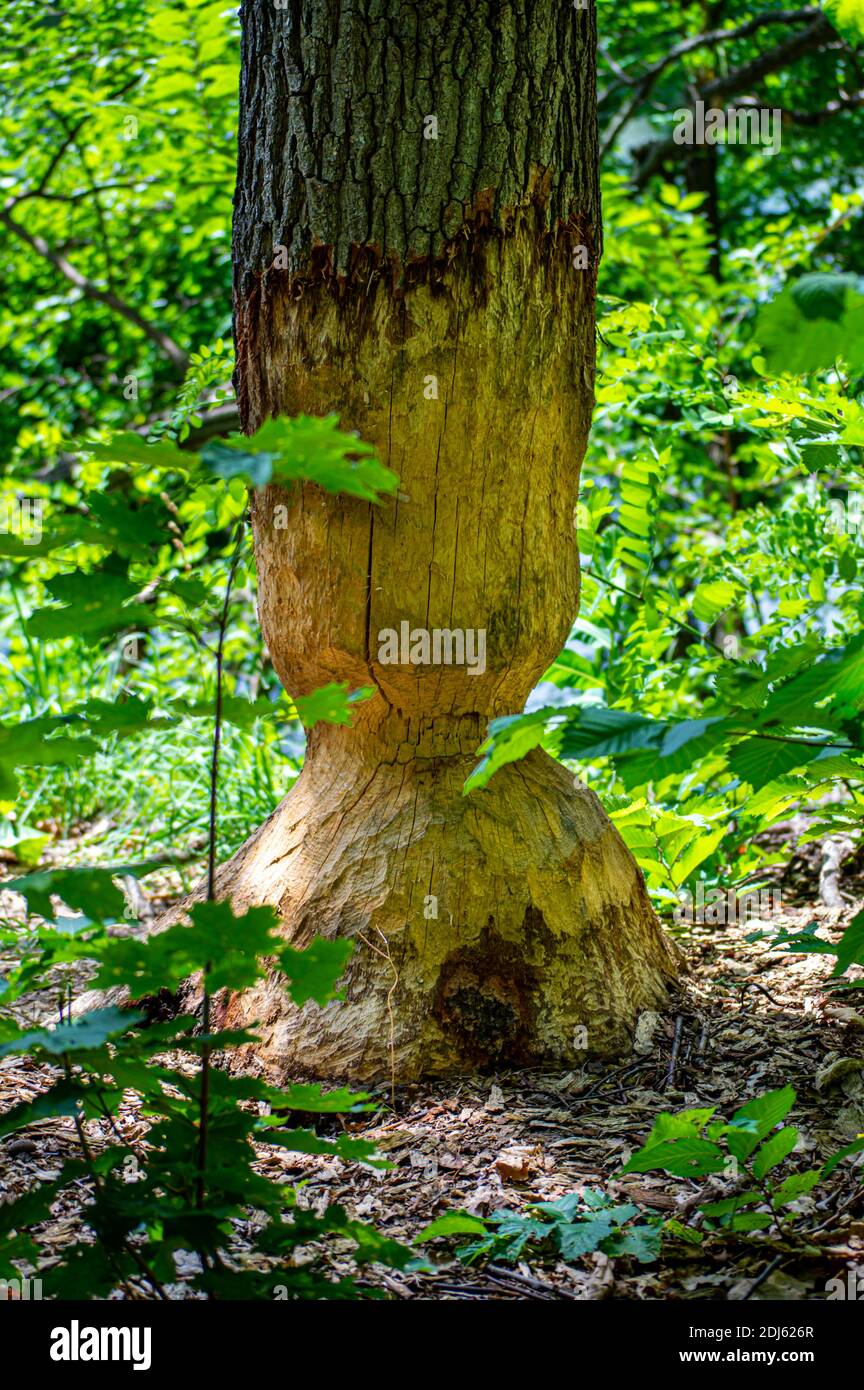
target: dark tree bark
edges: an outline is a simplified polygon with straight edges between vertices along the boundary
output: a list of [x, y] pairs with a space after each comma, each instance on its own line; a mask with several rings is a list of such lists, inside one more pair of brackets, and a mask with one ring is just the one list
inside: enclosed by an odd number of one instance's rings
[[[311, 734], [303, 773], [289, 797], [221, 872], [219, 888], [239, 903], [274, 902], [292, 941], [347, 934], [356, 942], [342, 1005], [291, 1007], [277, 980], [224, 1006], [223, 1022], [259, 1021], [265, 1062], [327, 1074], [408, 1076], [485, 1064], [566, 1063], [622, 1047], [640, 1010], [661, 1005], [674, 967], [634, 861], [593, 795], [541, 750], [500, 771], [481, 793], [461, 794], [490, 718], [520, 711], [531, 688], [565, 642], [579, 602], [574, 512], [593, 399], [595, 275], [600, 246], [593, 11], [556, 0], [454, 0], [420, 3], [251, 0], [243, 6], [243, 69], [234, 244], [237, 389], [243, 426], [250, 433], [271, 414], [332, 413], [373, 443], [402, 480], [398, 498], [376, 508], [305, 486], [290, 494], [269, 487], [252, 503], [262, 627], [276, 670], [289, 692], [301, 695], [333, 679], [377, 688], [350, 729], [321, 725]], [[387, 664], [380, 659], [379, 632], [411, 628], [486, 631], [485, 672], [454, 664]], [[276, 508], [288, 508], [288, 529], [275, 526]]]

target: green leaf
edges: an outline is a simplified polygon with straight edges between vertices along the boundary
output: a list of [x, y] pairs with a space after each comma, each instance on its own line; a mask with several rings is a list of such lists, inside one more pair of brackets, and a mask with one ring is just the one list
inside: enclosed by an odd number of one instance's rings
[[353, 949], [353, 944], [349, 939], [327, 940], [319, 937], [314, 939], [306, 949], [299, 950], [286, 945], [275, 952], [280, 967], [289, 980], [289, 992], [296, 1005], [302, 1005], [311, 999], [322, 1006], [334, 999], [342, 997], [335, 989], [336, 981], [342, 976]]
[[725, 580], [718, 580], [700, 583], [691, 599], [692, 610], [697, 620], [710, 624], [737, 601], [741, 589], [739, 585]]
[[227, 480], [239, 476], [256, 488], [274, 483], [313, 482], [332, 493], [343, 493], [372, 502], [380, 502], [382, 495], [396, 492], [398, 476], [379, 462], [374, 447], [356, 436], [339, 430], [337, 415], [322, 417], [300, 416], [267, 421], [251, 439], [233, 435], [229, 440], [207, 443], [202, 450], [202, 462], [214, 475]]
[[720, 827], [695, 837], [677, 860], [670, 866], [670, 875], [673, 885], [677, 888], [684, 884], [697, 867], [712, 855], [727, 833], [726, 824]]
[[356, 705], [371, 698], [376, 692], [375, 687], [362, 687], [348, 694], [349, 682], [331, 682], [307, 695], [292, 698], [299, 718], [306, 729], [311, 730], [319, 721], [348, 726], [352, 724]]
[[[263, 696], [253, 699], [222, 694], [221, 715], [223, 722], [248, 730], [260, 719], [287, 719], [290, 713], [281, 698], [275, 701]], [[202, 700], [198, 701], [174, 700], [168, 707], [169, 714], [176, 718], [185, 717], [215, 719], [215, 700]]]
[[31, 827], [8, 819], [0, 819], [0, 847], [12, 852], [16, 860], [28, 867], [34, 867], [38, 864], [43, 850], [51, 841], [52, 837], [50, 833], [42, 832]]
[[697, 1136], [715, 1113], [714, 1107], [689, 1109], [674, 1113], [664, 1112], [655, 1117], [649, 1137], [648, 1143], [674, 1138]]
[[832, 974], [836, 976], [843, 974], [851, 964], [864, 964], [864, 908], [847, 925], [836, 948], [837, 961]]
[[458, 1235], [477, 1234], [482, 1235], [486, 1233], [486, 1224], [482, 1219], [461, 1211], [453, 1211], [440, 1216], [427, 1225], [414, 1240], [413, 1244], [421, 1244], [437, 1238]]
[[129, 558], [150, 559], [152, 548], [166, 543], [165, 526], [165, 513], [160, 517], [153, 506], [130, 507], [122, 494], [114, 492], [88, 494], [86, 500], [90, 515], [88, 535], [94, 542], [107, 549]]
[[612, 1233], [614, 1222], [606, 1216], [574, 1223], [558, 1223], [555, 1230], [562, 1258], [566, 1261], [577, 1259], [598, 1249], [603, 1241]]
[[158, 993], [160, 989], [176, 989], [182, 982], [209, 966], [208, 989], [214, 993], [224, 988], [239, 990], [250, 987], [258, 977], [260, 956], [275, 954], [278, 939], [273, 935], [279, 920], [270, 906], [254, 907], [235, 917], [229, 902], [196, 902], [189, 911], [191, 925], [178, 923], [141, 941], [131, 937], [109, 940], [100, 951], [100, 967], [94, 984], [100, 988], [126, 984], [135, 997]]
[[821, 1169], [821, 1177], [828, 1177], [843, 1159], [858, 1153], [864, 1151], [864, 1135], [859, 1135], [858, 1138], [834, 1153], [826, 1162]]
[[92, 1051], [102, 1046], [109, 1038], [129, 1030], [143, 1019], [143, 1015], [113, 1007], [93, 1011], [69, 1023], [60, 1023], [54, 1028], [36, 1030], [23, 1034], [0, 1046], [0, 1056], [35, 1051], [57, 1056], [73, 1052]]
[[127, 604], [141, 587], [133, 583], [123, 574], [110, 570], [98, 570], [89, 573], [82, 571], [56, 576], [45, 585], [53, 597], [61, 602], [63, 607], [48, 607], [36, 610], [28, 621], [28, 632], [44, 641], [71, 636], [79, 636], [93, 643], [118, 630], [133, 627], [148, 627], [157, 620], [153, 608], [143, 604]]
[[14, 800], [17, 795], [17, 780], [12, 769], [24, 766], [40, 766], [73, 765], [81, 759], [96, 752], [99, 745], [86, 738], [72, 738], [54, 734], [65, 721], [54, 716], [44, 716], [16, 724], [0, 725], [0, 800]]
[[500, 717], [490, 722], [488, 736], [478, 751], [482, 756], [481, 761], [468, 777], [463, 788], [463, 795], [485, 787], [495, 772], [508, 763], [519, 760], [543, 741], [546, 730], [546, 723], [553, 711], [542, 709], [527, 715], [507, 716]]
[[715, 1217], [727, 1216], [735, 1213], [743, 1207], [761, 1204], [765, 1199], [764, 1194], [757, 1190], [751, 1190], [728, 1197], [715, 1202], [700, 1204], [699, 1208], [706, 1216]]
[[761, 345], [770, 370], [775, 373], [788, 372], [800, 374], [831, 368], [839, 357], [855, 370], [864, 364], [864, 295], [861, 281], [856, 275], [817, 272], [805, 275], [790, 285], [760, 311], [755, 330], [755, 338]]
[[154, 468], [188, 473], [194, 466], [198, 457], [190, 451], [182, 450], [168, 439], [149, 443], [140, 434], [122, 431], [114, 434], [106, 444], [81, 438], [72, 441], [71, 446], [76, 452], [85, 453], [97, 460], [111, 464], [131, 464], [144, 469]]
[[766, 1176], [769, 1171], [788, 1156], [793, 1150], [798, 1138], [798, 1132], [795, 1127], [786, 1127], [772, 1135], [760, 1146], [753, 1159], [752, 1168], [754, 1176], [760, 1180]]
[[751, 1231], [765, 1229], [772, 1225], [773, 1219], [771, 1212], [760, 1213], [756, 1212], [740, 1212], [733, 1216], [729, 1222], [729, 1228], [733, 1231]]
[[824, 1174], [824, 1170], [807, 1170], [807, 1171], [790, 1175], [772, 1192], [772, 1201], [775, 1206], [784, 1206], [811, 1190], [816, 1186]]
[[321, 1113], [347, 1113], [367, 1110], [371, 1108], [369, 1095], [364, 1092], [351, 1092], [344, 1088], [324, 1092], [318, 1084], [307, 1084], [295, 1083], [289, 1087], [268, 1093], [268, 1100], [274, 1110], [294, 1110]]
[[604, 1252], [613, 1257], [629, 1256], [636, 1259], [639, 1263], [649, 1263], [659, 1259], [661, 1252], [663, 1230], [662, 1226], [651, 1226], [640, 1224], [625, 1229], [603, 1242], [601, 1247]]
[[682, 1138], [656, 1143], [649, 1143], [634, 1154], [620, 1170], [621, 1174], [662, 1170], [676, 1176], [699, 1177], [724, 1170], [725, 1162], [724, 1155], [718, 1146], [705, 1139]]
[[795, 768], [813, 760], [819, 749], [797, 742], [763, 738], [755, 736], [735, 745], [729, 755], [730, 766], [741, 780], [750, 784], [754, 790], [758, 790]]
[[796, 1097], [794, 1088], [788, 1085], [753, 1099], [738, 1110], [730, 1120], [730, 1129], [740, 1129], [740, 1135], [730, 1132], [727, 1136], [727, 1144], [738, 1159], [747, 1157], [761, 1140], [765, 1139], [772, 1129], [784, 1119], [794, 1104]]
[[38, 871], [23, 877], [9, 880], [3, 885], [6, 890], [21, 894], [26, 899], [29, 912], [53, 921], [55, 915], [50, 896], [55, 895], [70, 907], [77, 908], [93, 921], [114, 921], [124, 916], [126, 904], [124, 896], [114, 883], [115, 877], [126, 876], [139, 877], [154, 870], [159, 865], [151, 863], [146, 865], [124, 864], [104, 868], [86, 867]]
[[559, 745], [560, 756], [586, 762], [596, 758], [615, 755], [639, 748], [658, 747], [666, 735], [667, 725], [634, 712], [611, 709], [600, 706], [586, 706], [568, 710]]

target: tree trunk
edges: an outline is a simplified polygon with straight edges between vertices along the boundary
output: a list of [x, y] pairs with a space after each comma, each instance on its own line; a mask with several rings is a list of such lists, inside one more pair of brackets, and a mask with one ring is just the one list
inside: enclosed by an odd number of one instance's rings
[[[277, 978], [223, 1006], [222, 1023], [260, 1022], [262, 1060], [279, 1068], [361, 1078], [439, 1073], [480, 1065], [565, 1064], [622, 1048], [641, 1009], [662, 1006], [675, 963], [651, 909], [638, 868], [594, 796], [543, 751], [499, 771], [485, 791], [462, 795], [490, 717], [515, 713], [566, 639], [579, 602], [574, 510], [592, 406], [595, 334], [593, 304], [600, 234], [595, 103], [594, 11], [548, 0], [341, 3], [337, 0], [246, 0], [234, 233], [236, 378], [243, 428], [252, 433], [268, 415], [333, 412], [373, 444], [401, 478], [399, 497], [376, 507], [304, 486], [289, 494], [271, 486], [255, 497], [252, 511], [263, 633], [280, 680], [296, 696], [336, 679], [377, 688], [349, 729], [321, 724], [311, 733], [303, 772], [291, 794], [220, 873], [218, 887], [238, 904], [272, 902], [297, 945], [317, 934], [354, 939], [344, 1004], [291, 1006]], [[387, 659], [387, 633], [409, 630], [475, 633], [474, 663], [423, 662]]]

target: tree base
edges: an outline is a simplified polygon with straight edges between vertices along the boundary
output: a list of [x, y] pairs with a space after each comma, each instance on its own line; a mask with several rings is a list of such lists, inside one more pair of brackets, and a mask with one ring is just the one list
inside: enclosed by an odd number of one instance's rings
[[463, 753], [425, 758], [412, 746], [413, 758], [364, 768], [335, 757], [337, 738], [325, 758], [309, 756], [299, 781], [275, 812], [218, 873], [217, 896], [231, 898], [237, 911], [264, 901], [278, 910], [287, 940], [302, 947], [314, 936], [351, 938], [356, 945], [344, 979], [344, 1002], [295, 1007], [276, 973], [246, 993], [220, 1000], [214, 1017], [220, 1027], [254, 1026], [261, 1042], [252, 1049], [256, 1060], [277, 1077], [300, 1073], [355, 1080], [406, 1079], [491, 1067], [570, 1066], [627, 1049], [640, 1011], [663, 1008], [676, 968], [676, 952], [659, 927], [637, 865], [593, 793], [539, 749], [500, 770], [487, 788], [464, 797], [461, 787], [475, 762], [476, 732], [462, 731]]

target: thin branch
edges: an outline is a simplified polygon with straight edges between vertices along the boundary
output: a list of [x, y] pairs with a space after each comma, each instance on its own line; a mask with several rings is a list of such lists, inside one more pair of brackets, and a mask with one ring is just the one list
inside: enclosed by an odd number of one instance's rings
[[847, 96], [842, 96], [836, 100], [828, 102], [824, 108], [814, 112], [783, 109], [782, 114], [783, 122], [808, 127], [818, 126], [842, 112], [856, 109], [864, 105], [864, 91], [859, 91]]
[[[808, 23], [820, 17], [822, 13], [814, 7], [792, 11], [777, 11], [756, 16], [734, 29], [721, 29], [688, 38], [673, 47], [661, 58], [644, 70], [639, 77], [631, 76], [618, 66], [618, 82], [613, 84], [598, 97], [598, 108], [602, 107], [621, 85], [638, 88], [638, 101], [648, 95], [657, 78], [665, 69], [682, 56], [699, 49], [717, 46], [725, 42], [746, 37], [767, 25]], [[610, 56], [604, 55], [615, 71]]]
[[[802, 57], [837, 41], [836, 32], [824, 15], [820, 14], [807, 28], [760, 54], [748, 63], [709, 82], [694, 95], [691, 113], [695, 118], [695, 104], [697, 100], [708, 106], [757, 87], [766, 76], [792, 66]], [[635, 185], [640, 188], [663, 164], [668, 158], [685, 149], [670, 137], [651, 145], [635, 177]]]
[[103, 290], [74, 267], [65, 256], [50, 246], [41, 236], [29, 232], [22, 224], [12, 217], [7, 207], [0, 210], [0, 222], [44, 260], [52, 265], [87, 298], [104, 305], [135, 326], [153, 342], [173, 364], [180, 375], [184, 374], [188, 363], [188, 356], [170, 335], [149, 322], [137, 309], [112, 292]]
[[[67, 130], [67, 134], [71, 134], [74, 148], [78, 155], [80, 163], [91, 192], [100, 234], [105, 265], [105, 277], [109, 292], [115, 293], [115, 274], [106, 217], [93, 173], [87, 162], [85, 150], [74, 132]], [[56, 119], [66, 128], [63, 118], [55, 113]]]
[[68, 149], [83, 126], [89, 118], [89, 114], [85, 114], [71, 127], [65, 129], [65, 137], [51, 157], [35, 190], [36, 195], [43, 194], [55, 171], [59, 165]]
[[130, 191], [137, 190], [144, 186], [159, 182], [155, 176], [132, 181], [126, 180], [111, 181], [101, 184], [94, 184], [90, 187], [69, 193], [60, 193], [34, 188], [12, 197], [6, 203], [7, 210], [11, 211], [26, 201], [33, 199], [44, 201], [72, 204], [104, 192], [120, 190]]
[[[235, 546], [230, 563], [224, 601], [220, 621], [216, 665], [216, 687], [214, 735], [210, 774], [208, 866], [207, 875], [207, 902], [215, 901], [215, 869], [218, 777], [222, 722], [222, 699], [224, 646], [234, 578], [240, 557], [245, 527], [242, 518], [238, 525]], [[206, 1173], [209, 1132], [209, 1091], [211, 1052], [206, 1040], [210, 1027], [210, 996], [207, 986], [207, 977], [212, 969], [212, 962], [207, 961], [203, 973], [202, 1030], [205, 1040], [202, 1045], [201, 1058], [202, 1069], [199, 1108], [199, 1134], [196, 1191], [196, 1205], [203, 1208], [206, 1192]]]
[[803, 31], [789, 38], [772, 48], [760, 54], [748, 63], [708, 83], [700, 93], [700, 97], [706, 102], [724, 99], [739, 92], [749, 90], [757, 85], [768, 75], [792, 66], [800, 58], [837, 40], [837, 34], [823, 13]]
[[[725, 658], [726, 654], [718, 643], [687, 622], [676, 617], [666, 609], [663, 616], [680, 629], [692, 635], [703, 645], [713, 647], [719, 654]], [[620, 585], [589, 569], [584, 569], [582, 573], [582, 578], [589, 578], [631, 598], [640, 604], [645, 603], [644, 593], [640, 594], [624, 586]], [[662, 593], [655, 596], [655, 601], [666, 598]]]

